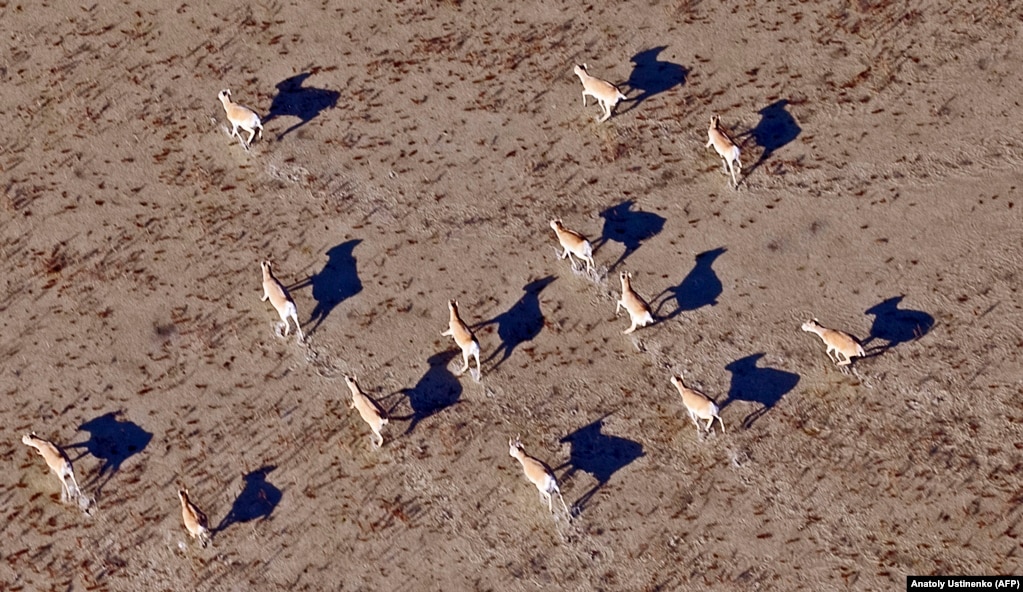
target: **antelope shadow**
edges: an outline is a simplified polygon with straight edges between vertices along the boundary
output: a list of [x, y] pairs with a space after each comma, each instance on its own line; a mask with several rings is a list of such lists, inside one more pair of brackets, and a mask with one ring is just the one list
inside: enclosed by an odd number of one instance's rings
[[297, 117], [300, 121], [277, 135], [277, 141], [281, 140], [284, 136], [309, 122], [325, 110], [336, 106], [341, 93], [336, 91], [318, 88], [301, 86], [313, 74], [305, 72], [289, 78], [276, 84], [278, 92], [273, 99], [267, 118], [263, 122], [264, 124], [278, 117], [287, 116]]
[[119, 412], [110, 412], [80, 424], [79, 429], [89, 434], [89, 440], [83, 443], [70, 446], [73, 447], [84, 447], [87, 453], [102, 461], [98, 474], [91, 482], [96, 485], [97, 495], [103, 487], [121, 467], [125, 461], [144, 450], [152, 440], [153, 434], [146, 431], [133, 422], [118, 420]]
[[903, 343], [915, 340], [927, 334], [933, 327], [935, 322], [934, 317], [924, 311], [897, 308], [904, 298], [904, 294], [895, 297], [889, 298], [866, 310], [865, 313], [875, 317], [869, 336], [864, 345], [879, 339], [884, 340], [885, 344], [871, 348], [871, 355], [877, 355]]
[[326, 253], [328, 260], [321, 271], [289, 288], [293, 290], [312, 286], [312, 295], [316, 303], [307, 325], [312, 324], [306, 334], [312, 334], [340, 303], [362, 291], [362, 285], [357, 272], [357, 261], [353, 254], [354, 248], [363, 242], [359, 239], [353, 239], [331, 248]]
[[556, 470], [567, 469], [561, 479], [567, 479], [577, 471], [588, 473], [596, 479], [597, 483], [580, 497], [572, 506], [573, 512], [582, 511], [601, 487], [607, 484], [615, 473], [644, 455], [642, 445], [632, 440], [601, 433], [605, 416], [563, 437], [559, 442], [571, 444], [570, 459]]
[[632, 210], [634, 200], [628, 200], [604, 210], [600, 213], [604, 221], [603, 230], [597, 246], [598, 250], [608, 241], [618, 242], [624, 245], [625, 251], [613, 264], [609, 266], [609, 270], [613, 270], [641, 246], [642, 242], [650, 239], [662, 231], [666, 220], [662, 217], [652, 213]]
[[801, 377], [797, 374], [771, 368], [757, 366], [758, 361], [766, 354], [758, 353], [738, 359], [724, 367], [733, 374], [727, 399], [719, 406], [722, 410], [733, 401], [742, 400], [760, 404], [762, 408], [752, 411], [743, 421], [743, 427], [749, 429], [755, 421], [772, 409], [780, 400], [798, 384]]
[[781, 99], [760, 110], [761, 119], [753, 129], [743, 134], [752, 136], [755, 142], [762, 150], [758, 160], [751, 166], [743, 170], [743, 178], [747, 177], [762, 164], [768, 160], [773, 154], [777, 150], [793, 141], [801, 133], [801, 128], [791, 114], [786, 111], [786, 107], [790, 102], [786, 99]]
[[394, 418], [411, 420], [404, 434], [410, 434], [419, 422], [455, 404], [459, 401], [462, 391], [462, 387], [458, 377], [448, 369], [449, 363], [459, 352], [449, 350], [435, 354], [428, 359], [429, 368], [414, 387], [399, 391], [407, 397], [412, 411], [412, 416], [408, 418]]
[[504, 353], [493, 368], [498, 367], [509, 358], [516, 347], [521, 344], [532, 340], [541, 332], [544, 326], [544, 317], [540, 309], [539, 294], [544, 288], [556, 279], [552, 276], [548, 276], [528, 283], [523, 287], [524, 293], [521, 298], [506, 311], [487, 321], [480, 323], [477, 328], [496, 323], [498, 335], [501, 340], [501, 345], [483, 362], [488, 363], [500, 354]]
[[638, 108], [640, 104], [649, 98], [667, 91], [675, 87], [685, 84], [689, 71], [684, 67], [678, 64], [658, 59], [658, 55], [665, 50], [667, 46], [659, 46], [636, 53], [631, 59], [634, 66], [626, 83], [631, 91], [639, 90], [639, 94], [629, 99], [632, 104], [628, 111]]
[[259, 519], [265, 520], [269, 518], [279, 503], [282, 497], [282, 491], [267, 481], [267, 475], [277, 467], [268, 465], [242, 476], [245, 482], [243, 489], [234, 502], [230, 511], [220, 522], [213, 532], [220, 532], [234, 524], [253, 521]]
[[[712, 267], [715, 260], [728, 250], [723, 247], [699, 253], [695, 257], [695, 264], [693, 268], [678, 286], [668, 288], [657, 297], [669, 293], [668, 297], [664, 298], [657, 306], [656, 316], [662, 320], [667, 320], [675, 317], [683, 312], [696, 310], [705, 306], [713, 306], [717, 304], [717, 299], [723, 292], [723, 285]], [[660, 314], [663, 306], [673, 298], [675, 302], [675, 309], [665, 315]]]

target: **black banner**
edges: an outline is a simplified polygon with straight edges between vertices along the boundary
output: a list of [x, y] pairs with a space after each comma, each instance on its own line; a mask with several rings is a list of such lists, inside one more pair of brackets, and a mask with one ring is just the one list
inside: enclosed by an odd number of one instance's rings
[[935, 590], [950, 590], [954, 591], [965, 590], [1023, 590], [1023, 576], [907, 576], [907, 592]]

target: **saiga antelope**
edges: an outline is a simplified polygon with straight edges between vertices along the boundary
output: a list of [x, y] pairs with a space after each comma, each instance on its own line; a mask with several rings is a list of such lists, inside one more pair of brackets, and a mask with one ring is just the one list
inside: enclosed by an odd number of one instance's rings
[[620, 309], [624, 307], [629, 312], [631, 323], [631, 327], [623, 331], [624, 334], [629, 334], [636, 330], [637, 327], [646, 326], [653, 323], [653, 317], [649, 306], [646, 301], [635, 292], [631, 285], [631, 273], [623, 270], [620, 274], [620, 278], [622, 286], [622, 295], [620, 299], [617, 303], [615, 314], [619, 313]]
[[737, 182], [735, 170], [733, 167], [733, 161], [741, 171], [742, 165], [740, 159], [740, 151], [738, 147], [720, 125], [720, 119], [718, 115], [713, 115], [710, 121], [710, 125], [708, 129], [708, 142], [705, 147], [713, 146], [716, 151], [723, 160], [726, 172], [730, 173], [733, 181], [733, 185], [737, 188]]
[[178, 495], [181, 506], [182, 518], [187, 531], [193, 538], [197, 540], [202, 548], [206, 547], [210, 540], [210, 534], [207, 517], [191, 500], [187, 488], [183, 488], [178, 491]]
[[577, 232], [569, 229], [564, 226], [561, 219], [553, 219], [549, 222], [551, 227], [555, 232], [559, 243], [564, 251], [557, 256], [560, 259], [568, 258], [574, 270], [575, 266], [572, 256], [573, 255], [586, 262], [588, 271], [594, 268], [594, 262], [592, 256], [592, 247], [590, 243], [584, 236]]
[[557, 493], [566, 512], [570, 517], [571, 514], [566, 506], [554, 475], [547, 465], [535, 458], [525, 453], [519, 437], [509, 440], [509, 455], [518, 460], [526, 477], [538, 490], [542, 498], [548, 502], [549, 510], [553, 514], [552, 494]]
[[586, 64], [574, 66], [573, 72], [578, 76], [583, 86], [582, 96], [585, 107], [587, 102], [587, 96], [591, 96], [597, 100], [604, 112], [604, 116], [597, 121], [602, 123], [611, 117], [612, 111], [618, 102], [627, 98], [616, 86], [604, 80], [588, 75]]
[[62, 485], [61, 500], [65, 502], [74, 500], [85, 499], [77, 483], [71, 461], [65, 452], [50, 441], [38, 437], [35, 433], [24, 434], [21, 440], [24, 444], [34, 448], [44, 459], [49, 468], [59, 479]]
[[[262, 125], [259, 117], [253, 110], [231, 101], [231, 90], [225, 89], [219, 92], [218, 97], [224, 107], [226, 115], [232, 126], [232, 136], [237, 136], [245, 149], [248, 150], [254, 136], [258, 133], [260, 138], [262, 134]], [[241, 134], [237, 131], [240, 128], [250, 133], [247, 140], [242, 140]]]
[[850, 365], [852, 357], [863, 357], [866, 353], [858, 340], [847, 333], [837, 330], [824, 327], [814, 318], [803, 323], [801, 327], [803, 331], [815, 333], [819, 336], [826, 346], [826, 354], [839, 366]]
[[266, 260], [261, 262], [263, 295], [261, 301], [269, 300], [283, 322], [277, 325], [278, 330], [283, 326], [285, 336], [289, 335], [290, 331], [289, 318], [295, 321], [299, 344], [305, 339], [299, 323], [296, 305], [278, 279], [273, 275], [270, 261]]
[[382, 427], [388, 423], [388, 419], [383, 409], [374, 401], [369, 397], [363, 393], [355, 378], [345, 374], [344, 379], [346, 384], [350, 390], [352, 396], [352, 400], [349, 404], [349, 409], [353, 408], [357, 409], [361, 417], [368, 425], [375, 436], [379, 439], [379, 444], [371, 437], [371, 443], [374, 447], [378, 447], [382, 446], [384, 439], [381, 433]]
[[701, 392], [684, 385], [682, 372], [678, 377], [672, 375], [670, 382], [676, 387], [693, 422], [699, 432], [701, 427], [697, 419], [707, 420], [706, 430], [710, 433], [714, 419], [718, 419], [724, 434], [725, 428], [719, 414], [719, 408], [711, 399]]
[[451, 336], [461, 350], [464, 363], [458, 374], [463, 374], [470, 367], [469, 363], [470, 357], [475, 357], [478, 375], [477, 380], [481, 378], [482, 372], [480, 361], [480, 348], [478, 340], [460, 317], [457, 301], [452, 299], [448, 301], [449, 315], [449, 328], [441, 333], [442, 336]]

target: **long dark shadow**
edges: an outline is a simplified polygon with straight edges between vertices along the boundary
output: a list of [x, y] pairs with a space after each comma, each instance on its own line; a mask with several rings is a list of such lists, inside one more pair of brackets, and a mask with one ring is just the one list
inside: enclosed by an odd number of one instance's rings
[[410, 434], [419, 422], [457, 403], [462, 393], [462, 387], [458, 377], [449, 370], [448, 366], [451, 360], [460, 353], [451, 349], [431, 356], [428, 360], [429, 368], [413, 388], [401, 390], [402, 394], [406, 395], [413, 413], [408, 427], [404, 434]]
[[561, 479], [567, 479], [578, 470], [591, 474], [598, 482], [573, 504], [573, 512], [582, 511], [601, 487], [608, 483], [615, 473], [637, 459], [644, 455], [642, 445], [635, 441], [601, 433], [605, 416], [563, 437], [559, 442], [571, 444], [570, 459], [556, 470], [568, 469]]
[[915, 310], [898, 308], [905, 295], [889, 298], [866, 310], [866, 314], [874, 315], [875, 319], [872, 326], [869, 338], [864, 342], [864, 346], [876, 340], [885, 340], [885, 344], [871, 348], [872, 355], [877, 355], [901, 344], [915, 340], [927, 334], [933, 327], [935, 323], [934, 317], [926, 312]]
[[756, 144], [763, 150], [758, 159], [752, 166], [743, 166], [743, 178], [747, 177], [772, 156], [775, 151], [795, 140], [801, 132], [801, 128], [791, 114], [786, 111], [786, 107], [790, 102], [786, 99], [781, 99], [760, 110], [761, 119], [753, 129], [739, 136], [751, 135]]
[[327, 251], [328, 260], [321, 271], [289, 288], [291, 290], [301, 289], [311, 285], [313, 297], [316, 303], [306, 327], [306, 335], [313, 333], [339, 304], [362, 291], [362, 285], [357, 272], [357, 261], [353, 254], [354, 248], [363, 242], [359, 239], [352, 239], [336, 246]]
[[133, 422], [118, 420], [119, 412], [110, 412], [80, 424], [79, 429], [89, 433], [89, 440], [84, 443], [73, 445], [69, 447], [84, 447], [87, 453], [102, 461], [99, 472], [90, 483], [96, 487], [97, 495], [101, 492], [102, 488], [121, 467], [126, 460], [143, 451], [152, 440], [153, 434], [146, 431]]
[[521, 298], [506, 311], [489, 320], [480, 323], [477, 327], [481, 327], [492, 324], [498, 324], [497, 332], [502, 344], [483, 362], [488, 363], [500, 354], [503, 354], [494, 367], [495, 369], [510, 357], [516, 347], [533, 339], [543, 330], [545, 320], [540, 308], [539, 295], [544, 288], [555, 280], [555, 276], [548, 276], [528, 283], [523, 288], [524, 293]]
[[724, 367], [732, 373], [731, 386], [726, 400], [719, 406], [722, 410], [733, 401], [742, 400], [760, 404], [761, 408], [753, 411], [743, 421], [743, 427], [749, 429], [756, 420], [769, 411], [789, 392], [798, 384], [801, 377], [797, 374], [772, 368], [758, 367], [757, 363], [766, 354], [758, 353], [738, 359]]
[[[677, 287], [668, 287], [662, 294], [669, 293], [668, 297], [664, 298], [657, 306], [656, 315], [661, 320], [671, 319], [683, 312], [696, 310], [705, 306], [713, 306], [717, 304], [717, 299], [723, 292], [723, 285], [712, 267], [716, 259], [728, 250], [724, 246], [716, 249], [705, 251], [695, 256], [695, 264], [693, 268]], [[673, 299], [675, 303], [675, 309], [664, 315], [660, 314], [662, 307]]]
[[280, 141], [284, 136], [309, 122], [325, 110], [336, 106], [341, 93], [336, 91], [318, 88], [301, 86], [313, 73], [305, 72], [279, 82], [276, 86], [278, 92], [272, 101], [268, 116], [263, 122], [264, 124], [278, 117], [287, 116], [298, 117], [299, 121], [276, 136]]
[[629, 87], [630, 95], [634, 90], [640, 93], [628, 99], [633, 105], [626, 111], [630, 111], [636, 108], [647, 99], [667, 91], [677, 86], [684, 85], [689, 71], [684, 67], [678, 64], [658, 59], [658, 55], [665, 50], [667, 46], [659, 46], [636, 53], [631, 59], [634, 66], [629, 78], [625, 84]]
[[632, 207], [636, 204], [633, 200], [627, 200], [615, 206], [608, 208], [601, 212], [604, 223], [601, 237], [595, 246], [595, 250], [599, 249], [608, 241], [618, 242], [624, 245], [625, 249], [623, 253], [613, 264], [609, 266], [609, 270], [613, 270], [641, 246], [643, 242], [652, 238], [662, 232], [666, 219], [656, 214], [640, 211], [633, 211]]
[[236, 499], [230, 511], [212, 532], [220, 532], [234, 524], [260, 519], [264, 520], [268, 519], [282, 498], [282, 491], [267, 481], [267, 475], [277, 467], [268, 465], [249, 473], [243, 476], [245, 483], [242, 491]]

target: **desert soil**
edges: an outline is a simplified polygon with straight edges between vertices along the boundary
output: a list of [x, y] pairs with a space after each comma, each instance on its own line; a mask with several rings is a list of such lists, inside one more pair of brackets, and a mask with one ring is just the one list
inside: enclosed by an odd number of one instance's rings
[[[906, 574], [1021, 574], [1023, 381], [1020, 283], [1023, 140], [1023, 5], [997, 1], [642, 2], [349, 2], [68, 3], [0, 1], [3, 38], [0, 261], [3, 454], [0, 588], [7, 590], [637, 590], [904, 589]], [[30, 429], [67, 447], [84, 490], [95, 500], [92, 516], [60, 503], [58, 481], [19, 437]], [[574, 517], [548, 511], [507, 450], [513, 436], [554, 469]], [[276, 315], [261, 299], [259, 261], [268, 257], [291, 292], [309, 340], [275, 335]], [[444, 331], [449, 299], [458, 299], [483, 348], [482, 381], [456, 374], [462, 359]], [[800, 323], [812, 317], [861, 338], [869, 354], [843, 373]], [[669, 381], [674, 371], [718, 401], [726, 431], [697, 432]], [[379, 451], [349, 401], [341, 375], [352, 372], [392, 416]], [[262, 115], [266, 129], [248, 152], [232, 137], [216, 93], [224, 88]], [[590, 278], [557, 257], [553, 216], [592, 239], [599, 271]], [[604, 124], [570, 69], [581, 62], [630, 96]], [[736, 191], [706, 141], [708, 120], [716, 112], [741, 146], [744, 169]], [[623, 269], [653, 306], [658, 322], [626, 336], [627, 317], [613, 315]], [[186, 485], [215, 528], [211, 547], [200, 550], [183, 529], [175, 491]]]

